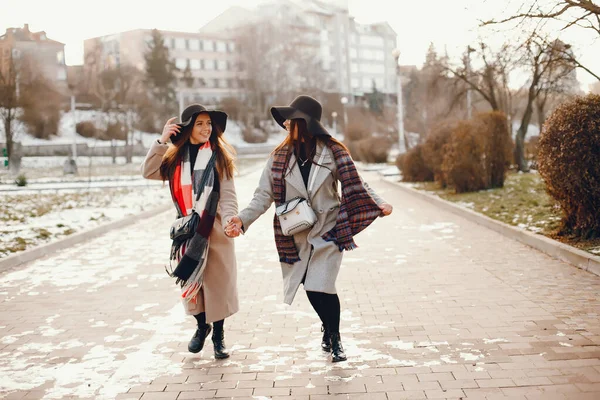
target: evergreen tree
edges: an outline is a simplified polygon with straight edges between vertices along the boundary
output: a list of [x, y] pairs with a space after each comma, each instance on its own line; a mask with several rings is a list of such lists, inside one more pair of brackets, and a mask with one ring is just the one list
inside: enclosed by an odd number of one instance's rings
[[377, 89], [376, 84], [374, 79], [372, 82], [372, 92], [369, 96], [368, 102], [370, 111], [376, 114], [382, 114], [383, 110], [383, 102], [384, 100], [382, 95]]
[[146, 83], [154, 98], [160, 105], [168, 110], [175, 110], [177, 107], [176, 92], [175, 88], [177, 80], [176, 72], [177, 68], [170, 57], [169, 50], [165, 45], [163, 36], [156, 28], [152, 32], [152, 39], [148, 44], [148, 48], [144, 56], [146, 64], [145, 77]]
[[194, 78], [191, 71], [190, 64], [188, 63], [182, 74], [182, 75], [181, 79], [187, 88], [191, 88], [194, 84], [195, 79]]

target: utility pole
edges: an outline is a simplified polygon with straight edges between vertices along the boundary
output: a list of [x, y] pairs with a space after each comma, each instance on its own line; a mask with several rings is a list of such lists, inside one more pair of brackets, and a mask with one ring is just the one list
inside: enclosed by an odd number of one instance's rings
[[[467, 90], [467, 118], [471, 120], [472, 114], [472, 104], [471, 89], [468, 85]], [[466, 75], [467, 79], [470, 79], [470, 54], [476, 50], [468, 45], [467, 49], [466, 64]]]
[[402, 86], [402, 78], [400, 70], [399, 60], [400, 52], [397, 48], [393, 50], [392, 54], [395, 60], [396, 67], [397, 85], [397, 113], [399, 141], [399, 153], [403, 155], [406, 151], [405, 137], [404, 126], [403, 97]]

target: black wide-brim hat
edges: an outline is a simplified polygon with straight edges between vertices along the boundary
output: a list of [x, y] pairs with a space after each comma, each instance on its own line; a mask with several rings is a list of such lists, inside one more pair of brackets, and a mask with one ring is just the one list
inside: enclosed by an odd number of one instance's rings
[[285, 129], [284, 123], [286, 120], [297, 119], [302, 119], [306, 121], [308, 132], [314, 136], [323, 136], [330, 137], [330, 135], [320, 121], [322, 114], [322, 106], [317, 100], [309, 96], [303, 95], [296, 97], [289, 106], [279, 106], [271, 107], [270, 111], [274, 119], [281, 127]]
[[188, 127], [191, 124], [195, 122], [196, 116], [202, 113], [208, 113], [211, 119], [211, 124], [218, 127], [221, 135], [225, 132], [227, 120], [228, 117], [226, 113], [218, 110], [214, 110], [208, 109], [202, 105], [198, 104], [192, 104], [183, 111], [181, 115], [181, 121], [178, 125], [184, 128]]

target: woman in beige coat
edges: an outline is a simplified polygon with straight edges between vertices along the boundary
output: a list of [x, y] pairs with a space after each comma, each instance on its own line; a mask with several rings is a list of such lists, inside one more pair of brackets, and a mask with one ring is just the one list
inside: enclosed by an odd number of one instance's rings
[[[320, 122], [322, 108], [318, 101], [308, 96], [299, 96], [287, 107], [272, 107], [271, 112], [275, 120], [290, 133], [275, 150], [268, 161], [252, 200], [249, 205], [231, 220], [226, 230], [233, 236], [248, 230], [255, 220], [268, 210], [274, 201], [277, 206], [296, 197], [308, 198], [318, 220], [311, 228], [287, 237], [283, 235], [278, 219], [274, 218], [275, 238], [281, 264], [284, 288], [284, 303], [291, 304], [300, 285], [304, 285], [308, 298], [323, 324], [322, 350], [331, 352], [333, 362], [346, 360], [339, 333], [340, 317], [340, 304], [335, 285], [342, 260], [342, 251], [354, 248], [353, 236], [365, 228], [377, 217], [391, 214], [393, 208], [372, 191], [361, 179], [345, 146], [330, 136]], [[338, 190], [338, 181], [343, 189], [341, 199]]]
[[193, 236], [181, 243], [174, 241], [171, 253], [171, 262], [178, 265], [171, 273], [182, 286], [182, 300], [187, 314], [194, 316], [197, 322], [197, 329], [188, 345], [188, 350], [193, 353], [201, 351], [212, 328], [210, 323], [214, 321], [213, 341], [215, 358], [220, 359], [230, 357], [224, 342], [224, 319], [239, 311], [237, 288], [237, 269], [233, 239], [226, 235], [223, 227], [238, 211], [237, 200], [233, 178], [234, 169], [233, 158], [234, 150], [222, 136], [226, 126], [227, 115], [220, 111], [208, 110], [203, 106], [196, 104], [185, 109], [181, 117], [182, 124], [173, 124], [174, 118], [170, 119], [165, 125], [161, 138], [153, 143], [142, 165], [142, 173], [145, 178], [168, 181], [178, 218], [190, 215], [195, 211], [200, 217]]

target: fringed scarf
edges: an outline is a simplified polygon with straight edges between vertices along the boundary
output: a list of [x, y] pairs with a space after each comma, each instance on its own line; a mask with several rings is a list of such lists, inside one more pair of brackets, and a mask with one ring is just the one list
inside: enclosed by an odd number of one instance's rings
[[[353, 249], [357, 247], [353, 237], [371, 224], [375, 219], [381, 215], [381, 210], [364, 186], [350, 155], [343, 147], [336, 143], [330, 141], [328, 146], [332, 151], [342, 189], [342, 200], [334, 228], [322, 235], [323, 240], [335, 242], [340, 251]], [[285, 202], [285, 173], [288, 169], [290, 154], [287, 148], [282, 148], [275, 153], [272, 167], [274, 200], [277, 206]], [[274, 217], [274, 229], [276, 245], [281, 262], [292, 264], [301, 260], [292, 236], [284, 236], [277, 216]]]
[[215, 166], [216, 154], [212, 149], [209, 141], [198, 149], [195, 165], [191, 166], [190, 161], [189, 148], [184, 154], [184, 158], [176, 168], [173, 177], [169, 181], [171, 193], [179, 217], [188, 215], [192, 212], [198, 213], [200, 219], [193, 237], [189, 239], [179, 246], [173, 245], [171, 253], [171, 260], [175, 260], [179, 263], [171, 275], [177, 278], [177, 282], [182, 288], [182, 298], [187, 301], [194, 301], [202, 286], [203, 280], [203, 273], [206, 266], [209, 243], [209, 237], [215, 220], [220, 192], [218, 175]]

